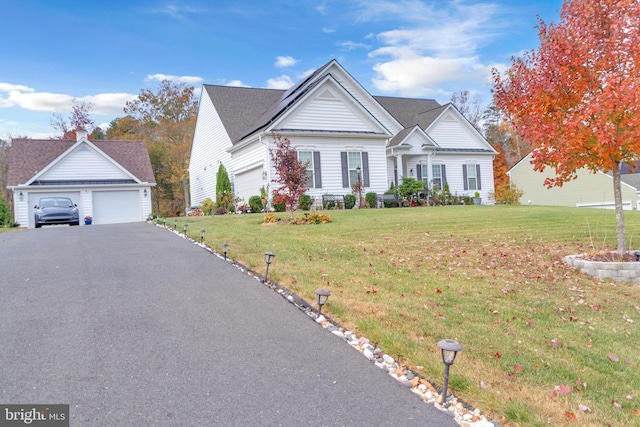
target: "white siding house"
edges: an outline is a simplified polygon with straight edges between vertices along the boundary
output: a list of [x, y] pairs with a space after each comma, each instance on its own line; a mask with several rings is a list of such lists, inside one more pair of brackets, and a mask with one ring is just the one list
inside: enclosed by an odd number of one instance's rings
[[[486, 202], [493, 191], [493, 173], [492, 162], [496, 152], [452, 105], [443, 106], [432, 100], [413, 99], [372, 96], [334, 59], [287, 91], [207, 85], [203, 86], [190, 163], [191, 198], [196, 205], [208, 198], [215, 200], [216, 175], [220, 164], [225, 166], [234, 187], [234, 194], [245, 202], [267, 184], [271, 190], [276, 189], [275, 176], [269, 153], [274, 144], [273, 134], [277, 133], [288, 138], [300, 157], [310, 161], [313, 178], [306, 193], [319, 201], [323, 195], [343, 195], [351, 193], [357, 179], [356, 168], [360, 167], [365, 192], [384, 193], [392, 184], [399, 185], [404, 177], [412, 176], [431, 184], [435, 169], [438, 183], [449, 185], [452, 194], [471, 195], [479, 190]], [[439, 176], [445, 169], [447, 176]]]
[[69, 197], [78, 208], [81, 220], [91, 215], [93, 224], [100, 224], [143, 221], [152, 213], [151, 187], [156, 186], [146, 146], [143, 141], [89, 141], [85, 132], [77, 131], [77, 141], [17, 139], [12, 141], [9, 160], [8, 188], [13, 191], [14, 221], [25, 227], [34, 227], [34, 208], [42, 197]]

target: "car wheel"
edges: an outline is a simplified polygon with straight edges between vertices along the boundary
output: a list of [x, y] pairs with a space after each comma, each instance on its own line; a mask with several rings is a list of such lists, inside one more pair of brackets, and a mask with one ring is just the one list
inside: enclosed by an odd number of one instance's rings
[[40, 224], [37, 222], [35, 222], [35, 228], [41, 228], [41, 224]]

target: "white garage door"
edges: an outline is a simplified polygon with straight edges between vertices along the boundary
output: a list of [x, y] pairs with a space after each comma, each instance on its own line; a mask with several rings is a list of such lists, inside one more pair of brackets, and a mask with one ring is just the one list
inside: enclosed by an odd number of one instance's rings
[[250, 197], [256, 195], [260, 196], [260, 189], [264, 184], [262, 177], [262, 168], [256, 168], [235, 176], [235, 191], [238, 196], [243, 199], [245, 203], [248, 203]]
[[29, 211], [28, 218], [28, 227], [33, 229], [34, 225], [34, 206], [38, 204], [40, 198], [49, 197], [67, 197], [71, 199], [73, 203], [78, 206], [80, 218], [83, 218], [83, 214], [81, 206], [80, 192], [73, 192], [55, 191], [50, 192], [29, 192], [28, 199], [29, 206], [28, 207]]
[[141, 221], [141, 217], [140, 194], [138, 190], [132, 190], [128, 191], [93, 191], [93, 224], [99, 224], [121, 223]]

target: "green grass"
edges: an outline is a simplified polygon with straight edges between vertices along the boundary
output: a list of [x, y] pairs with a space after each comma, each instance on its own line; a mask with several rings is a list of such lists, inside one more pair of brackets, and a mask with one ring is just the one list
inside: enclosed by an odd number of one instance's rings
[[[342, 325], [370, 339], [402, 363], [435, 383], [442, 382], [443, 369], [436, 343], [443, 338], [456, 339], [465, 347], [451, 369], [450, 388], [461, 398], [507, 425], [535, 426], [550, 423], [554, 425], [640, 425], [640, 382], [637, 329], [640, 318], [639, 286], [593, 279], [563, 265], [562, 256], [616, 247], [615, 212], [607, 210], [519, 206], [459, 206], [453, 207], [329, 211], [334, 223], [310, 226], [262, 225], [262, 214], [180, 218], [180, 223], [190, 223], [189, 234], [196, 239], [201, 228], [207, 229], [206, 244], [219, 251], [223, 242], [229, 243], [228, 256], [263, 274], [265, 250], [278, 254], [268, 273], [270, 278], [312, 302], [316, 288], [327, 288], [332, 294], [324, 311]], [[633, 211], [625, 213], [627, 236], [631, 248], [640, 246], [640, 213]], [[554, 386], [570, 385], [571, 393], [554, 395]], [[592, 408], [588, 415], [578, 409], [579, 403]], [[621, 363], [611, 362], [608, 354], [617, 354]], [[289, 213], [277, 214], [286, 220]]]

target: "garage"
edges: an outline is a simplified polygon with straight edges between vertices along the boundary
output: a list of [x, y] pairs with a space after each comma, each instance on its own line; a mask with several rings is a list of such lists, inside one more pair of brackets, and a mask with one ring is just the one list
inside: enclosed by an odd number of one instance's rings
[[71, 199], [78, 207], [80, 218], [83, 218], [83, 213], [81, 207], [80, 191], [76, 192], [54, 191], [48, 192], [28, 192], [28, 223], [30, 228], [34, 228], [34, 216], [35, 206], [39, 204], [40, 198], [49, 197], [67, 197]]
[[261, 166], [242, 173], [236, 173], [235, 178], [235, 188], [248, 190], [251, 193], [245, 194], [238, 194], [238, 196], [248, 203], [249, 198], [254, 195], [260, 195], [260, 189], [264, 184]]
[[136, 190], [125, 190], [121, 191], [93, 191], [93, 224], [123, 223], [140, 221], [141, 215], [140, 191]]
[[156, 185], [145, 141], [125, 141], [89, 140], [86, 131], [76, 130], [76, 140], [52, 140], [14, 139], [9, 153], [7, 181], [7, 186], [13, 193], [14, 221], [25, 227], [34, 227], [34, 208], [42, 197], [68, 197], [77, 206], [80, 216], [80, 225], [85, 225], [83, 218], [91, 215], [93, 224], [106, 224], [145, 221], [152, 213], [151, 189]]

